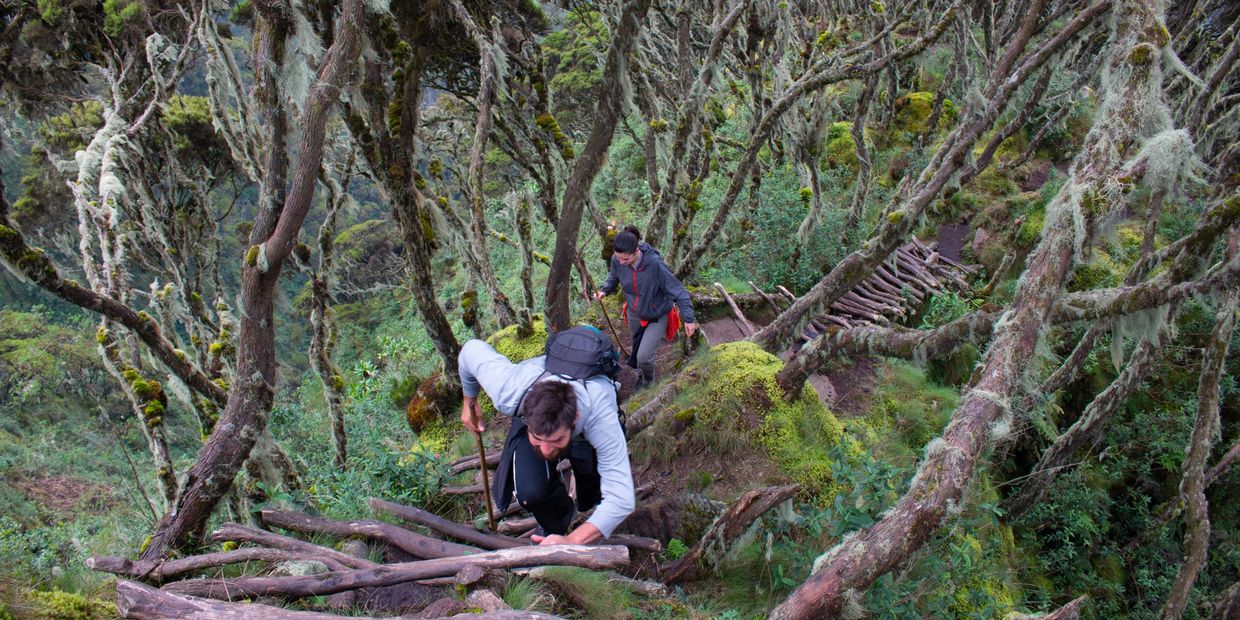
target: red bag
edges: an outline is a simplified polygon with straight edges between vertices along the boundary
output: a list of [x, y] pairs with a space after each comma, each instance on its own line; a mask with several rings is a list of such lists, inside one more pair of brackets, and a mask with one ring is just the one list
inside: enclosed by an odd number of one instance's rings
[[678, 308], [679, 307], [673, 306], [671, 311], [668, 314], [668, 320], [665, 338], [670, 341], [674, 340], [681, 324], [681, 320]]

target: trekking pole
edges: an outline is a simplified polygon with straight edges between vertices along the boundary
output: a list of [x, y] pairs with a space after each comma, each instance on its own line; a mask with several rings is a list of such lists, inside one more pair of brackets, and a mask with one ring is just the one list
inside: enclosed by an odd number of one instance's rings
[[481, 433], [475, 432], [476, 441], [479, 453], [482, 477], [482, 482], [487, 509], [488, 521], [491, 531], [496, 531], [496, 524], [489, 480], [488, 468], [486, 460], [485, 449]]
[[[583, 293], [593, 300], [594, 298], [593, 292], [594, 290], [593, 282], [591, 282], [582, 258], [579, 254], [575, 257], [579, 273], [582, 279]], [[613, 337], [619, 346], [624, 358], [628, 358], [629, 354], [623, 344], [616, 331], [608, 313], [601, 299], [595, 299], [599, 306], [605, 320]]]

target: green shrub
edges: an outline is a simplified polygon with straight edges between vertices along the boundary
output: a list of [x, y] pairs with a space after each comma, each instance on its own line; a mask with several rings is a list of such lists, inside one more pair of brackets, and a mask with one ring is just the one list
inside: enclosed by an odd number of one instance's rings
[[31, 608], [32, 616], [49, 620], [82, 620], [109, 619], [117, 617], [118, 611], [115, 602], [86, 598], [80, 594], [56, 591], [36, 591], [31, 594]]

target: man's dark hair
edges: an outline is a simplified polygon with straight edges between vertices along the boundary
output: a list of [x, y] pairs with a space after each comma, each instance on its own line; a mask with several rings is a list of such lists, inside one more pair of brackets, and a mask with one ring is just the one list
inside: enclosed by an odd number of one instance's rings
[[637, 249], [641, 236], [639, 231], [634, 225], [627, 225], [621, 232], [617, 234], [614, 240], [614, 251], [626, 254], [631, 254]]
[[577, 408], [575, 392], [568, 383], [552, 380], [538, 382], [530, 388], [521, 405], [521, 413], [529, 430], [537, 435], [545, 437], [551, 435], [564, 428], [572, 429], [576, 419]]

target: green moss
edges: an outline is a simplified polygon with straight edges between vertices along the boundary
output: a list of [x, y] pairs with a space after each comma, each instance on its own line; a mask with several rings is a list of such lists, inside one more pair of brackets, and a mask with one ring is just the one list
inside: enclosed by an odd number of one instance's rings
[[224, 348], [224, 343], [217, 341], [212, 341], [208, 346], [208, 352], [213, 355], [219, 354]]
[[336, 392], [340, 393], [344, 391], [346, 384], [344, 377], [338, 374], [333, 374], [330, 378], [331, 387]]
[[108, 329], [102, 326], [97, 329], [96, 336], [96, 342], [102, 345], [107, 343], [110, 337], [110, 333]]
[[777, 463], [785, 474], [802, 485], [808, 493], [830, 497], [840, 490], [832, 477], [834, 461], [828, 452], [844, 440], [843, 426], [824, 406], [812, 388], [807, 387], [796, 400], [786, 400], [774, 379], [784, 363], [752, 342], [740, 341], [715, 346], [688, 370], [688, 376], [702, 377], [697, 384], [682, 388], [682, 399], [693, 404], [696, 428], [712, 433], [738, 434], [742, 437], [756, 437], [758, 445]]
[[151, 400], [146, 405], [144, 409], [144, 415], [149, 419], [160, 416], [165, 412], [165, 408], [161, 401], [157, 400]]
[[[928, 128], [928, 121], [933, 111], [935, 95], [929, 92], [911, 92], [896, 99], [894, 103], [896, 110], [893, 127], [898, 130], [916, 134], [924, 133]], [[954, 103], [949, 100], [944, 100], [939, 127], [945, 127], [953, 123], [957, 113]]]
[[1149, 64], [1151, 60], [1158, 51], [1154, 46], [1148, 43], [1141, 43], [1134, 47], [1130, 52], [1129, 56], [1130, 62], [1134, 65], [1144, 65]]
[[861, 418], [852, 418], [846, 423], [850, 433], [862, 438], [876, 456], [897, 465], [914, 465], [920, 458], [925, 445], [940, 434], [959, 401], [959, 392], [955, 389], [938, 385], [929, 380], [925, 371], [911, 364], [890, 359], [881, 368], [869, 413]]
[[1001, 172], [994, 166], [990, 166], [974, 178], [970, 186], [976, 190], [995, 197], [1008, 196], [1019, 193], [1019, 187], [1016, 183]]
[[1030, 213], [1025, 217], [1017, 236], [1016, 240], [1019, 245], [1023, 247], [1029, 247], [1033, 245], [1040, 239], [1045, 220], [1045, 209], [1039, 209]]
[[233, 541], [224, 541], [221, 545], [221, 551], [228, 551], [237, 550], [238, 546], [237, 542]]
[[856, 155], [856, 144], [852, 135], [852, 122], [835, 122], [830, 125], [827, 132], [824, 165], [829, 168], [847, 167], [855, 171], [859, 164]]
[[88, 620], [114, 618], [119, 617], [118, 610], [115, 604], [109, 601], [87, 598], [79, 594], [56, 590], [54, 591], [35, 591], [30, 594], [30, 617], [60, 620]]
[[257, 260], [259, 253], [259, 247], [256, 245], [251, 245], [247, 251], [244, 258], [244, 265], [252, 267], [257, 264]]
[[533, 333], [525, 338], [520, 338], [517, 332], [517, 325], [512, 325], [496, 332], [487, 339], [488, 343], [500, 353], [515, 363], [529, 359], [543, 354], [546, 342], [547, 334], [545, 326], [540, 316], [536, 315], [532, 321]]
[[1099, 251], [1093, 253], [1088, 261], [1079, 263], [1075, 266], [1068, 289], [1072, 291], [1083, 291], [1116, 286], [1122, 281], [1126, 270], [1121, 264], [1116, 263], [1108, 253]]

